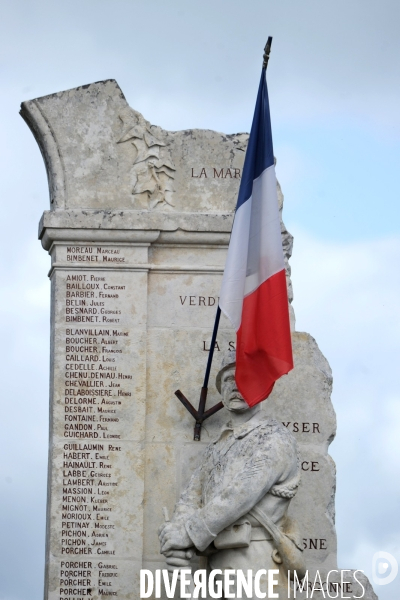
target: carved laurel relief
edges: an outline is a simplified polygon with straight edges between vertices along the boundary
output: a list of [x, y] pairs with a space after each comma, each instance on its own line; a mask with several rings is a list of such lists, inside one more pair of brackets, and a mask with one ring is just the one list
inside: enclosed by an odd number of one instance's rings
[[131, 177], [132, 185], [132, 195], [138, 200], [144, 200], [149, 211], [157, 207], [175, 206], [172, 200], [174, 189], [173, 184], [176, 168], [172, 160], [166, 144], [155, 136], [149, 123], [136, 111], [132, 109], [119, 116], [123, 126], [122, 134], [117, 144], [130, 143], [136, 149], [136, 156], [132, 165]]

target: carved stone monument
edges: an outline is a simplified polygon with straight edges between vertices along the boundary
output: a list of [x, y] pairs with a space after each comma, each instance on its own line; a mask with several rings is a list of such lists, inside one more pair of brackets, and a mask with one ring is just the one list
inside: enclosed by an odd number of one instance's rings
[[[207, 130], [166, 131], [147, 122], [141, 114], [129, 107], [116, 81], [107, 80], [22, 103], [21, 113], [35, 136], [47, 168], [51, 209], [44, 212], [39, 225], [39, 238], [51, 257], [51, 354], [49, 459], [45, 599], [54, 600], [115, 597], [121, 600], [139, 599], [139, 569], [165, 569], [165, 557], [160, 554], [158, 535], [164, 505], [172, 512], [209, 442], [217, 437], [227, 417], [222, 410], [204, 424], [201, 442], [193, 442], [193, 420], [173, 394], [179, 388], [196, 403], [204, 373], [248, 134], [227, 135]], [[337, 569], [334, 518], [335, 468], [327, 449], [336, 432], [335, 414], [330, 399], [332, 380], [330, 367], [311, 335], [295, 331], [294, 313], [291, 308], [295, 370], [278, 381], [270, 398], [263, 403], [264, 419], [279, 421], [279, 431], [295, 436], [299, 448], [301, 479], [296, 496], [289, 502], [288, 517], [299, 524], [303, 554], [311, 581], [318, 570], [324, 583], [329, 570]], [[210, 382], [215, 380], [222, 354], [235, 346], [235, 333], [222, 316]], [[282, 237], [286, 260], [289, 297], [292, 301], [289, 260], [292, 250], [292, 238], [282, 223]], [[358, 597], [361, 589], [348, 571], [341, 588], [348, 597]], [[220, 401], [219, 393], [211, 384], [207, 408]], [[365, 598], [376, 598], [364, 578]], [[280, 209], [284, 199], [279, 189]], [[314, 599], [324, 595], [314, 592]]]
[[[176, 505], [173, 521], [164, 524], [160, 529], [161, 550], [170, 566], [182, 564], [182, 552], [195, 548], [199, 554], [208, 555], [209, 569], [219, 570], [221, 575], [228, 569], [245, 571], [252, 570], [253, 584], [258, 572], [275, 570], [277, 585], [275, 591], [282, 598], [287, 597], [289, 571], [302, 580], [305, 573], [302, 539], [296, 523], [288, 517], [288, 510], [291, 500], [295, 497], [300, 481], [300, 459], [296, 439], [284, 425], [263, 415], [261, 403], [249, 408], [237, 388], [235, 378], [236, 353], [232, 350], [225, 353], [221, 369], [217, 376], [217, 387], [222, 396], [224, 406], [231, 415], [231, 420], [222, 429], [218, 438], [209, 444], [201, 463], [194, 473]], [[268, 577], [264, 572], [263, 582], [266, 594]]]

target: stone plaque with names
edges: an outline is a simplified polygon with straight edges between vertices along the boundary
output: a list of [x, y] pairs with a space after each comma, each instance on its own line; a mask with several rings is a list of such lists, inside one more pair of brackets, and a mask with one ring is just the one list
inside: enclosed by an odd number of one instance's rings
[[[214, 438], [227, 418], [224, 409], [205, 422], [200, 443], [193, 441], [193, 419], [173, 394], [179, 388], [197, 406], [205, 368], [248, 137], [246, 133], [227, 135], [207, 130], [166, 131], [153, 125], [128, 105], [116, 81], [108, 80], [24, 102], [20, 111], [35, 137], [44, 158], [49, 181], [50, 205], [39, 222], [39, 239], [51, 258], [51, 351], [49, 460], [45, 591], [45, 600], [99, 600], [108, 596], [121, 600], [138, 600], [140, 569], [164, 569], [166, 559], [161, 555], [157, 531], [164, 518], [162, 506], [171, 511], [208, 443]], [[279, 380], [262, 409], [291, 431], [300, 445], [302, 481], [289, 509], [300, 525], [305, 559], [310, 575], [318, 569], [323, 576], [337, 567], [334, 517], [335, 466], [327, 451], [336, 431], [335, 415], [330, 398], [332, 379], [330, 367], [311, 335], [295, 331], [294, 311], [290, 307], [295, 369]], [[221, 400], [214, 383], [223, 352], [235, 346], [235, 333], [228, 321], [222, 317], [214, 355], [207, 409]], [[290, 303], [292, 299], [289, 262], [293, 239], [281, 222]], [[346, 589], [350, 598], [360, 593], [353, 579]], [[278, 188], [280, 210], [284, 199]]]

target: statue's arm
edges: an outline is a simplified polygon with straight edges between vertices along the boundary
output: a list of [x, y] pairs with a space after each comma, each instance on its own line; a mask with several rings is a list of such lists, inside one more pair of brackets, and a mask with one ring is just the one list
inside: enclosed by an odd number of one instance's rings
[[186, 487], [183, 491], [175, 507], [173, 519], [183, 517], [193, 513], [201, 507], [202, 494], [203, 470], [201, 464], [193, 473]]
[[186, 521], [201, 508], [203, 472], [203, 468], [204, 462], [193, 473], [177, 504], [171, 521], [166, 522], [161, 525], [158, 531], [160, 541], [161, 553], [168, 555], [171, 551], [173, 559], [177, 558], [185, 560], [187, 563], [188, 556], [183, 557], [179, 551], [177, 556], [176, 551], [184, 550], [193, 547], [193, 543], [187, 532], [185, 525]]
[[203, 507], [195, 511], [185, 522], [186, 529], [195, 546], [202, 551], [214, 540], [218, 533], [233, 523], [239, 518], [249, 512], [264, 496], [276, 482], [282, 474], [285, 468], [285, 461], [277, 450], [265, 452], [257, 448], [247, 460], [238, 460], [237, 469], [234, 477], [229, 481], [224, 489]]

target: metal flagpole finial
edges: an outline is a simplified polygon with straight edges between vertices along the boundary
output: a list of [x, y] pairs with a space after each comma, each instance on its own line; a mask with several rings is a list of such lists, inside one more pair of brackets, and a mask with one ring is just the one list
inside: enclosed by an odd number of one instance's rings
[[268, 39], [264, 49], [263, 62], [263, 69], [266, 69], [268, 64], [270, 52], [271, 50], [272, 41], [272, 37], [270, 36]]

